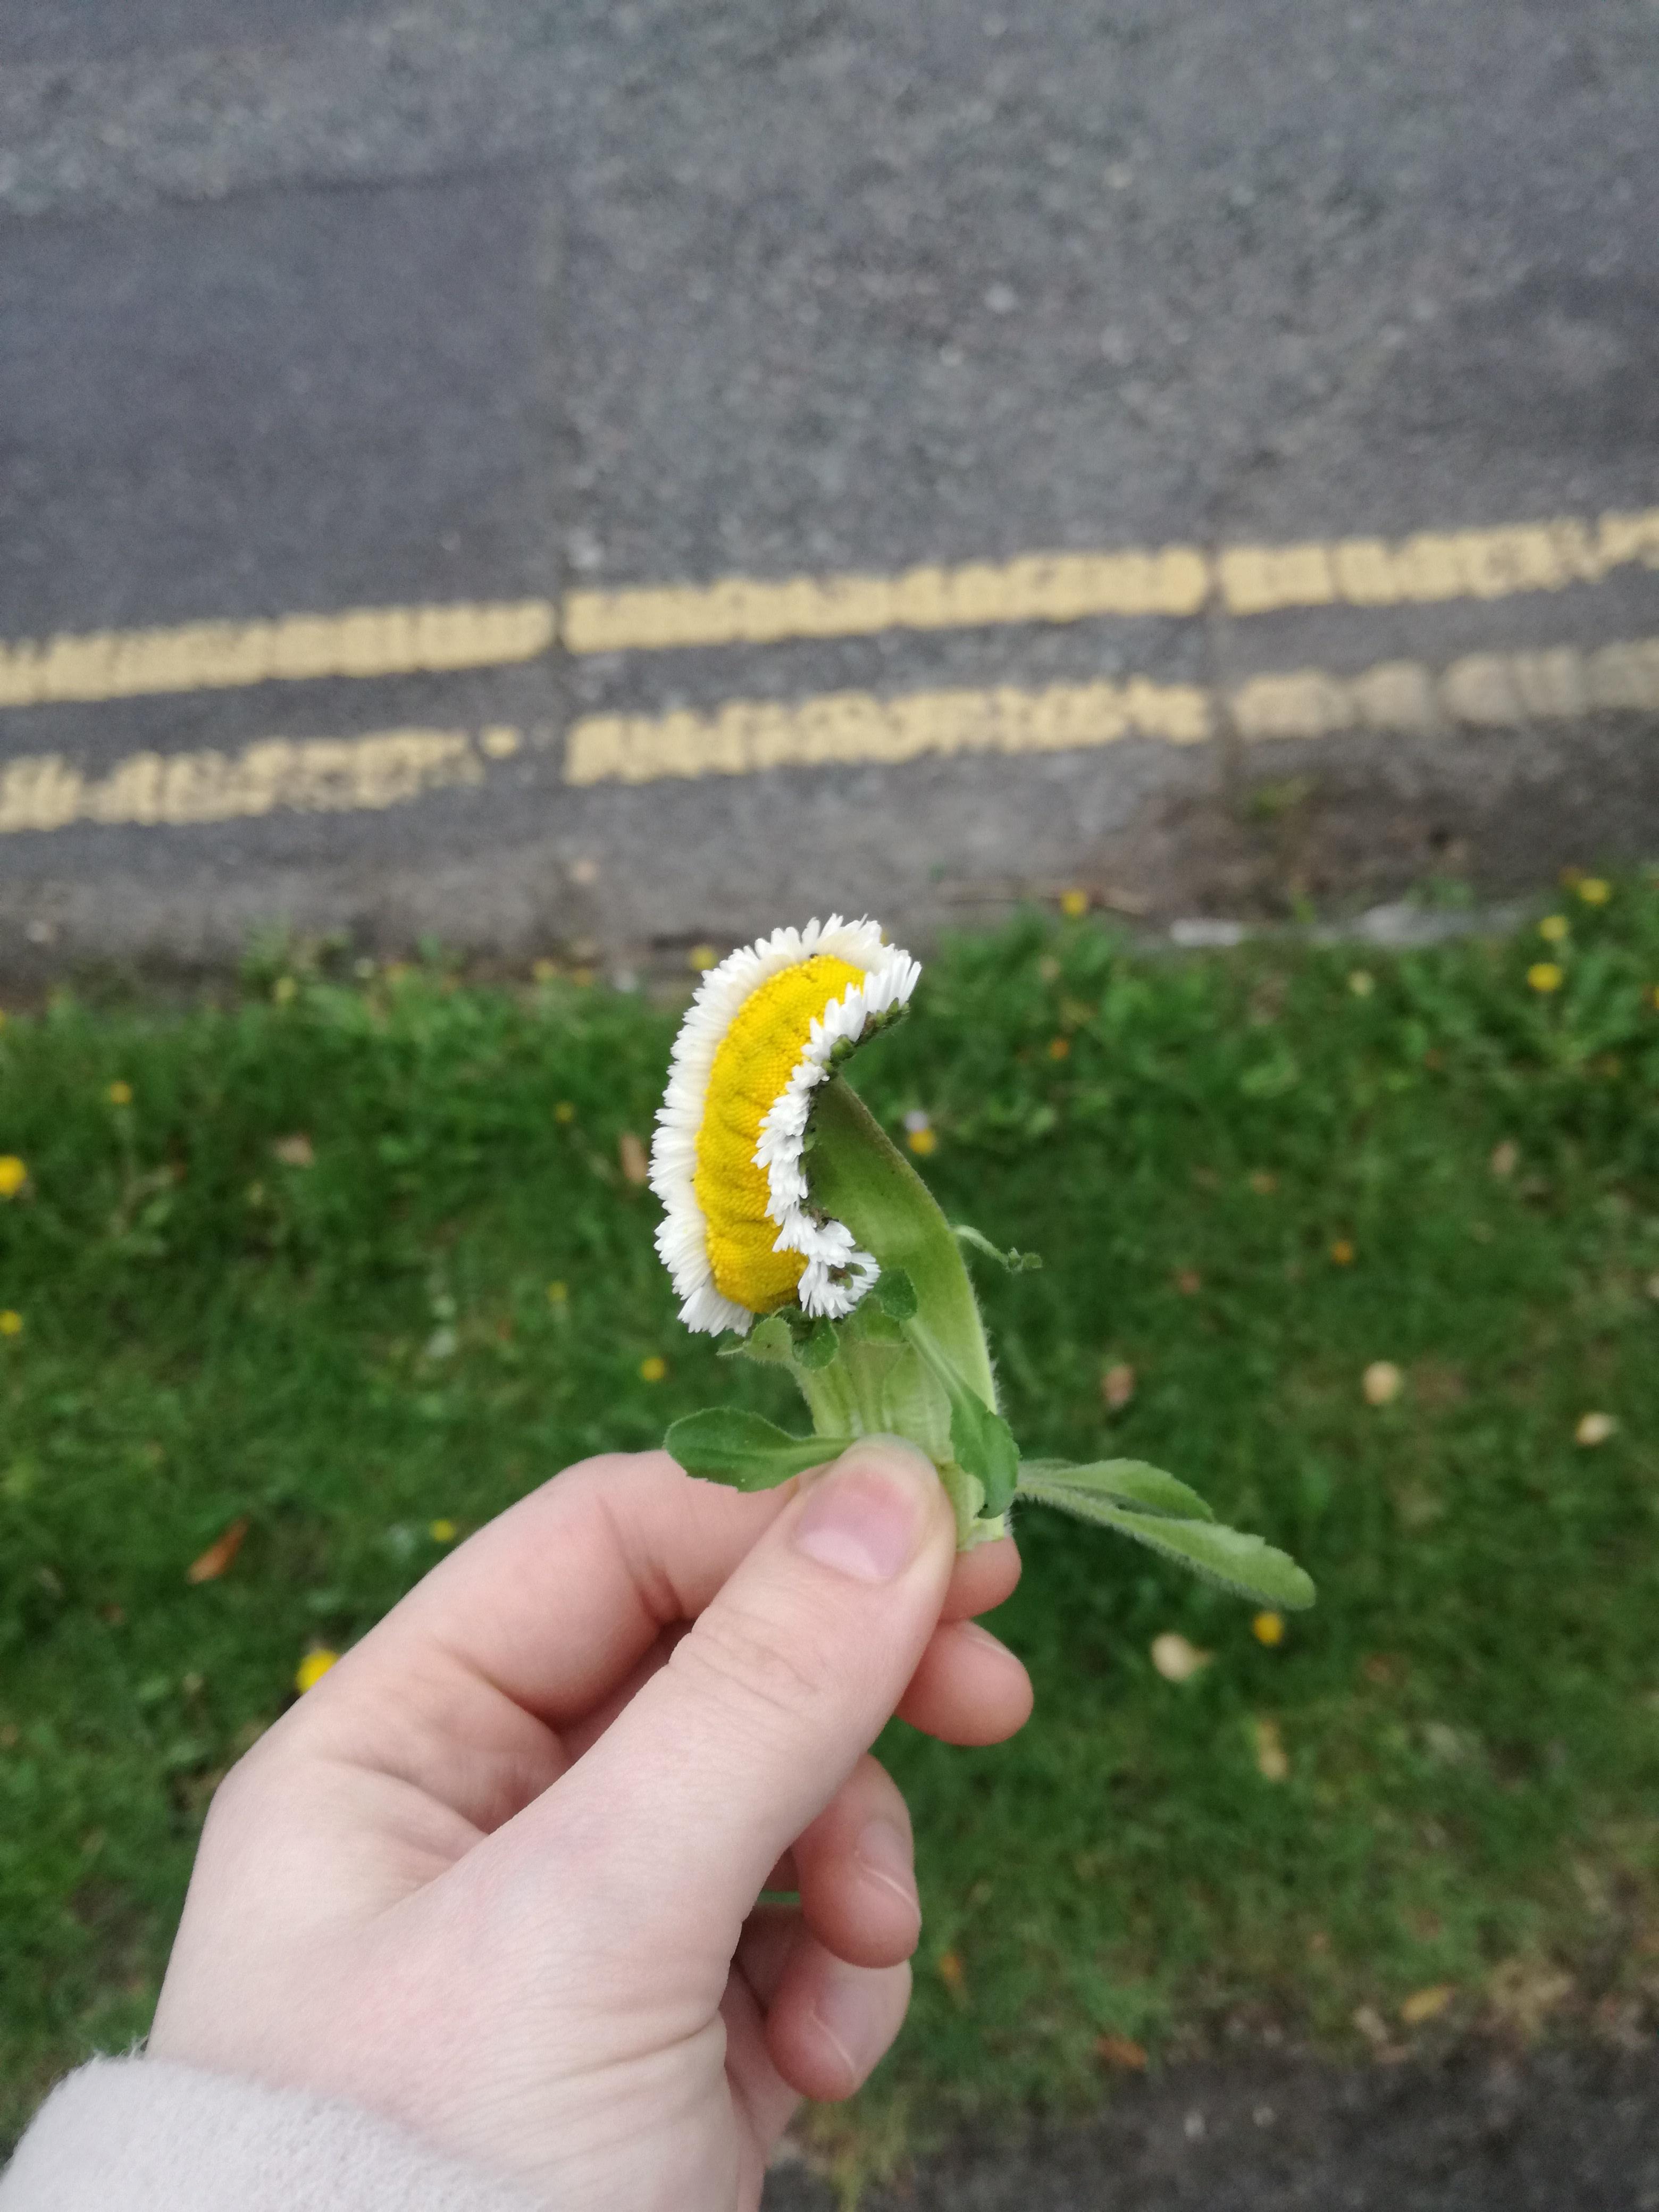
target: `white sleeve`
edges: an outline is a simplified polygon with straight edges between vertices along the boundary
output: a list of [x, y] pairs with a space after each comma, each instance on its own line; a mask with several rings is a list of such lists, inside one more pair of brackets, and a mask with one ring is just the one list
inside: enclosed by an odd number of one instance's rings
[[550, 2212], [544, 2199], [428, 2148], [391, 2122], [350, 2104], [157, 2059], [94, 2059], [61, 2081], [39, 2112], [0, 2179], [0, 2212]]

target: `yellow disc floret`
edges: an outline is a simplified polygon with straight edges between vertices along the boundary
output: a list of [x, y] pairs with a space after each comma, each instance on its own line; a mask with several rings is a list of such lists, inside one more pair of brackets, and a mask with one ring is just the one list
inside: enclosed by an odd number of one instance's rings
[[865, 971], [832, 955], [818, 955], [781, 970], [751, 993], [731, 1024], [714, 1060], [696, 1146], [696, 1195], [706, 1218], [708, 1250], [715, 1286], [722, 1295], [753, 1313], [766, 1313], [793, 1301], [807, 1261], [801, 1254], [774, 1250], [779, 1227], [768, 1213], [768, 1174], [755, 1160], [763, 1120], [787, 1085], [816, 1021], [833, 1001], [865, 980]]

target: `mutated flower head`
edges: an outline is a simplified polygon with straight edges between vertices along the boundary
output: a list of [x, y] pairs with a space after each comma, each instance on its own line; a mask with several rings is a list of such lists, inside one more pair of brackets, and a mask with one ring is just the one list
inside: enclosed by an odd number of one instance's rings
[[749, 1330], [754, 1318], [794, 1302], [810, 1316], [847, 1315], [876, 1279], [878, 1265], [844, 1224], [813, 1207], [803, 1156], [813, 1093], [860, 1040], [910, 999], [921, 969], [906, 951], [884, 944], [878, 923], [832, 917], [799, 930], [787, 927], [732, 953], [705, 974], [679, 1031], [653, 1148], [650, 1183], [665, 1209], [656, 1244], [683, 1302], [679, 1318], [694, 1331]]

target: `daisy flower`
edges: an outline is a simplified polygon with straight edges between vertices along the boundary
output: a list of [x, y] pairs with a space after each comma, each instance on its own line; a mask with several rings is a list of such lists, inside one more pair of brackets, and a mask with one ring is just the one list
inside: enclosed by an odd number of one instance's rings
[[[868, 919], [780, 928], [706, 972], [677, 1038], [650, 1160], [650, 1182], [665, 1210], [656, 1240], [691, 1330], [733, 1333], [727, 1351], [790, 1372], [807, 1404], [812, 1433], [796, 1437], [747, 1409], [714, 1407], [672, 1422], [664, 1445], [686, 1474], [750, 1492], [771, 1487], [834, 1459], [861, 1436], [901, 1435], [927, 1455], [952, 1504], [959, 1550], [1002, 1537], [1016, 1498], [1049, 1505], [1130, 1537], [1174, 1562], [1276, 1611], [1311, 1603], [1314, 1588], [1299, 1566], [1256, 1538], [1219, 1526], [1201, 1498], [1174, 1477], [1141, 1462], [1025, 1459], [1001, 1411], [988, 1340], [963, 1256], [965, 1249], [1018, 1274], [1039, 1263], [1030, 1254], [1003, 1250], [968, 1224], [951, 1224], [908, 1159], [839, 1074], [853, 1051], [903, 1012], [921, 977], [920, 965]], [[933, 1131], [920, 1109], [904, 1117], [908, 1150], [926, 1156]], [[667, 1363], [653, 1354], [639, 1367], [644, 1380], [659, 1379]]]
[[683, 1302], [679, 1318], [693, 1331], [747, 1333], [756, 1318], [793, 1304], [810, 1317], [848, 1316], [877, 1279], [878, 1265], [847, 1226], [812, 1204], [804, 1149], [816, 1091], [866, 1036], [889, 1023], [911, 997], [921, 969], [905, 951], [885, 945], [877, 922], [830, 921], [778, 930], [708, 969], [681, 1026], [652, 1152], [650, 1182], [665, 1210], [656, 1244]]

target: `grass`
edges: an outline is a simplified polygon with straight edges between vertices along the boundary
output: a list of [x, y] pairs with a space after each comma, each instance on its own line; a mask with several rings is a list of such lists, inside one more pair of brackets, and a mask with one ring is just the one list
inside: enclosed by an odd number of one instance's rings
[[[1499, 2019], [1636, 2021], [1659, 1988], [1659, 885], [1623, 882], [1603, 908], [1565, 892], [1565, 944], [1468, 942], [1388, 959], [1261, 942], [1223, 957], [1143, 958], [1086, 922], [957, 943], [929, 969], [914, 1018], [860, 1063], [860, 1087], [890, 1123], [922, 1109], [939, 1139], [925, 1168], [953, 1215], [1047, 1257], [1042, 1273], [984, 1282], [1012, 1420], [1029, 1450], [1148, 1456], [1196, 1481], [1226, 1517], [1292, 1547], [1320, 1579], [1322, 1602], [1267, 1649], [1242, 1608], [1099, 1533], [1031, 1514], [1024, 1587], [997, 1622], [1034, 1672], [1037, 1718], [1012, 1745], [964, 1753], [894, 1729], [884, 1748], [915, 1806], [926, 1914], [911, 2027], [851, 2118], [817, 2123], [843, 2150], [1031, 2100], [1069, 2110], [1099, 2094], [1103, 2063], [1267, 2034], [1356, 2049]], [[619, 1139], [648, 1130], [674, 1013], [559, 978], [526, 990], [459, 987], [435, 966], [355, 980], [304, 965], [255, 970], [234, 1001], [182, 1012], [58, 1002], [0, 1030], [0, 1145], [30, 1179], [0, 1210], [0, 1302], [23, 1326], [0, 1341], [0, 2070], [14, 2132], [58, 2069], [143, 2033], [215, 1779], [288, 1700], [305, 1649], [349, 1643], [432, 1563], [447, 1520], [465, 1530], [586, 1452], [654, 1443], [673, 1414], [732, 1395], [791, 1420], [786, 1386], [684, 1335], [649, 1244], [654, 1206], [622, 1169]], [[1215, 1656], [1186, 1684], [1160, 1679], [1148, 1646], [1171, 1629]], [[246, 1539], [225, 1574], [191, 1584], [189, 1565], [244, 1516]], [[1402, 2027], [1401, 2003], [1424, 1988], [1451, 1991], [1430, 2027]], [[1392, 1404], [1367, 1404], [1361, 1373], [1386, 1359], [1405, 1376]], [[1574, 1442], [1587, 1411], [1620, 1424], [1599, 1447]], [[1133, 1396], [1109, 1409], [1101, 1378], [1131, 1365]], [[1564, 970], [1553, 994], [1526, 981], [1540, 956]]]

